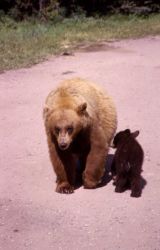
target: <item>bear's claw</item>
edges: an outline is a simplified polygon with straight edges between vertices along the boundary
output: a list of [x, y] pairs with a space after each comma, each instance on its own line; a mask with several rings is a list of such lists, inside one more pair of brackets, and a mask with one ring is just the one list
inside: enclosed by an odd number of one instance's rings
[[74, 192], [74, 188], [68, 183], [60, 183], [62, 184], [58, 184], [56, 188], [56, 192], [60, 193], [69, 194], [73, 193]]

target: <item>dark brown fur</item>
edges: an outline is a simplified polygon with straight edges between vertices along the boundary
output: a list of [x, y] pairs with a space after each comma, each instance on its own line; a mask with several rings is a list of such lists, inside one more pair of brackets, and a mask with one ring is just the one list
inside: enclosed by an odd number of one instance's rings
[[135, 137], [137, 137], [139, 133], [139, 131], [137, 131], [133, 133], [131, 133], [129, 129], [127, 129], [118, 133], [117, 133], [113, 141], [113, 144], [116, 149], [117, 147], [114, 158], [112, 166], [112, 175], [116, 175], [115, 182], [114, 184], [116, 185], [115, 191], [118, 192], [123, 192], [128, 187], [132, 188], [131, 189], [131, 196], [134, 197], [139, 197], [141, 194], [141, 173], [142, 169], [143, 157], [144, 154], [142, 149], [140, 145], [136, 140]]

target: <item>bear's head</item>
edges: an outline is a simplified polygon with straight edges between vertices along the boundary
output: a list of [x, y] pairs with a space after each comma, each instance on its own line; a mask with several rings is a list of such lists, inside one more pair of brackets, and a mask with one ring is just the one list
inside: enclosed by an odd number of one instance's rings
[[135, 138], [139, 135], [139, 131], [138, 130], [134, 132], [132, 132], [128, 129], [126, 129], [126, 130], [118, 132], [114, 138], [113, 143], [113, 148], [117, 148], [120, 144], [126, 141], [126, 139], [130, 137]]
[[88, 104], [84, 103], [74, 109], [64, 108], [58, 108], [51, 110], [46, 110], [45, 113], [46, 113], [45, 117], [49, 131], [50, 134], [54, 141], [56, 141], [58, 146], [60, 150], [67, 150], [70, 146], [77, 134], [88, 125], [88, 115], [86, 109]]

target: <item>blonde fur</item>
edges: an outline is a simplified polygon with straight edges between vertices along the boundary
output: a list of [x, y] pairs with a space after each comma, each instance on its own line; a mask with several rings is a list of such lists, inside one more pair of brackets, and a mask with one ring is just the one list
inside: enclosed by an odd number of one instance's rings
[[[54, 167], [57, 158], [63, 158], [62, 154], [57, 152], [54, 144], [51, 138], [51, 130], [53, 130], [53, 123], [64, 120], [64, 122], [69, 124], [70, 122], [74, 123], [77, 128], [77, 132], [72, 139], [74, 141], [77, 134], [82, 130], [90, 129], [90, 150], [88, 154], [87, 160], [83, 176], [84, 181], [84, 185], [89, 188], [95, 187], [99, 181], [103, 174], [104, 168], [104, 158], [108, 151], [109, 145], [113, 137], [116, 130], [117, 125], [117, 121], [116, 110], [112, 100], [107, 93], [94, 84], [86, 80], [79, 78], [73, 78], [75, 79], [65, 80], [61, 83], [57, 89], [52, 91], [47, 97], [43, 113], [44, 117], [46, 130], [48, 139], [48, 143], [50, 151], [50, 155], [53, 166], [58, 178], [59, 178], [59, 174], [57, 170], [59, 168], [58, 165]], [[59, 188], [56, 189], [59, 192], [65, 192], [64, 182], [66, 182], [68, 188], [68, 177], [64, 180], [59, 182], [58, 185], [63, 186], [63, 191]], [[61, 164], [61, 168], [65, 171], [66, 167], [64, 161], [60, 160]], [[73, 160], [73, 154], [70, 152], [68, 152], [68, 157]], [[97, 165], [93, 162], [97, 159]], [[98, 173], [96, 178], [95, 176], [97, 172]], [[100, 156], [96, 156], [97, 153]], [[99, 166], [100, 163], [103, 166]], [[98, 168], [99, 174], [97, 171]]]

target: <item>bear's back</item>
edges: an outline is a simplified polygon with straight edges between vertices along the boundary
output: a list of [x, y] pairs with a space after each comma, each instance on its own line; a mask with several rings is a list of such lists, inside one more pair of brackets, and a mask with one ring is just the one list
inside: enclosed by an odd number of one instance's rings
[[116, 160], [119, 162], [128, 162], [132, 165], [140, 165], [142, 164], [144, 155], [143, 150], [141, 146], [136, 139], [131, 136], [125, 141], [125, 142], [121, 144], [117, 147], [116, 156]]
[[72, 78], [74, 79], [65, 80], [59, 85], [57, 89], [52, 91], [48, 96], [46, 102], [47, 107], [51, 109], [56, 107], [61, 103], [66, 101], [63, 100], [67, 100], [68, 104], [74, 108], [85, 102], [87, 103], [87, 111], [89, 115], [97, 126], [101, 126], [104, 132], [108, 138], [109, 141], [110, 137], [112, 137], [115, 132], [117, 124], [116, 110], [112, 100], [105, 91], [104, 91], [96, 85], [86, 80], [79, 78]]
[[56, 105], [59, 100], [59, 99], [63, 99], [66, 97], [73, 100], [78, 105], [84, 102], [86, 102], [88, 106], [95, 107], [93, 106], [97, 106], [100, 101], [100, 99], [103, 99], [103, 95], [101, 91], [97, 87], [91, 83], [85, 80], [78, 78], [72, 78], [74, 79], [65, 80], [61, 83], [60, 84], [57, 89], [52, 91], [48, 96], [46, 102], [49, 106]]

